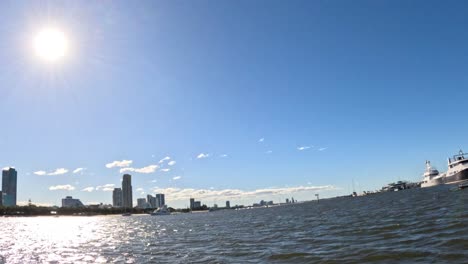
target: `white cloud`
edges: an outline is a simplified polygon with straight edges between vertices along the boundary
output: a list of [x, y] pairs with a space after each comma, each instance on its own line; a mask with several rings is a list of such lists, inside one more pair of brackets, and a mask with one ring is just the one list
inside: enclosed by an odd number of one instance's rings
[[225, 158], [229, 156], [227, 154], [223, 154], [219, 156], [222, 158]]
[[58, 175], [62, 175], [67, 173], [68, 171], [68, 169], [62, 168], [57, 168], [57, 169], [51, 172], [47, 172], [42, 170], [34, 172], [32, 172], [36, 175], [41, 175], [39, 176], [48, 175], [53, 176]]
[[74, 174], [81, 172], [86, 168], [78, 168], [74, 170], [73, 173]]
[[208, 154], [200, 153], [197, 157], [197, 159], [201, 159], [210, 157], [210, 154]]
[[133, 162], [132, 160], [123, 160], [121, 161], [114, 161], [105, 165], [107, 168], [122, 167], [126, 167], [130, 166]]
[[49, 190], [53, 191], [56, 190], [64, 190], [71, 191], [75, 189], [75, 187], [71, 185], [67, 184], [68, 185], [61, 185], [51, 186], [50, 185]]
[[270, 154], [274, 151], [271, 150], [269, 150], [264, 153], [269, 154]]
[[94, 191], [94, 187], [87, 187], [83, 189], [80, 191], [90, 192]]
[[182, 178], [181, 176], [177, 176], [173, 177], [173, 180], [178, 180]]
[[160, 164], [171, 159], [169, 156], [166, 156], [166, 157], [160, 160], [159, 163]]
[[156, 179], [151, 181], [152, 183], [156, 183], [158, 181]]
[[137, 188], [136, 191], [138, 192], [142, 192], [145, 190], [142, 188]]
[[100, 190], [103, 191], [113, 191], [114, 187], [115, 189], [115, 184], [107, 184], [99, 186], [98, 185], [95, 189], [98, 191]]
[[264, 142], [265, 139], [263, 138], [261, 138], [257, 141], [260, 142]]
[[172, 166], [176, 164], [176, 161], [173, 160], [167, 163], [169, 164], [167, 165]]
[[324, 150], [328, 149], [328, 147], [325, 147], [317, 149], [320, 151], [324, 151]]
[[165, 169], [161, 169], [160, 171], [165, 172], [167, 172], [171, 170], [168, 168], [163, 168]]
[[54, 176], [56, 175], [60, 175], [64, 174], [68, 172], [68, 170], [64, 168], [59, 168], [54, 171], [47, 174], [48, 175]]
[[157, 165], [151, 165], [141, 168], [124, 168], [120, 169], [120, 173], [131, 172], [143, 173], [146, 174], [153, 173], [160, 167]]
[[173, 201], [187, 200], [191, 198], [210, 200], [211, 199], [236, 199], [253, 198], [259, 196], [288, 195], [300, 192], [313, 192], [332, 191], [338, 189], [331, 185], [326, 185], [324, 186], [299, 186], [295, 187], [273, 188], [257, 189], [252, 191], [248, 191], [237, 189], [223, 189], [219, 190], [209, 189], [199, 189], [187, 188], [183, 189], [179, 188], [168, 188], [162, 189], [156, 188], [152, 189], [154, 193], [163, 193]]
[[300, 146], [302, 147], [298, 147], [297, 150], [301, 151], [306, 150], [312, 148], [309, 146]]

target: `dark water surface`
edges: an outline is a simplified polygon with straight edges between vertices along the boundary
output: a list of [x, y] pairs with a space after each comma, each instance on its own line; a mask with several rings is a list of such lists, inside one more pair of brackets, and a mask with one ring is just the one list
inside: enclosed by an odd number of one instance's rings
[[279, 207], [248, 210], [164, 216], [141, 216], [57, 217], [0, 218], [0, 263], [32, 263], [41, 262], [64, 263], [104, 263], [108, 262], [127, 263], [304, 263], [396, 263], [468, 263], [468, 190], [452, 192], [443, 187], [410, 190], [355, 198], [341, 198]]

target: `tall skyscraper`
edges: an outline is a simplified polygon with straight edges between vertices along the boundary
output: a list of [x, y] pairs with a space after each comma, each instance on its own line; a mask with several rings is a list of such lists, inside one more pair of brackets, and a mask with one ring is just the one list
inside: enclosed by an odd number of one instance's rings
[[190, 198], [190, 209], [194, 209], [195, 207], [194, 208], [195, 199], [194, 198]]
[[122, 207], [123, 205], [123, 193], [121, 188], [114, 188], [113, 193], [113, 206], [116, 207]]
[[131, 175], [127, 174], [124, 174], [123, 176], [122, 187], [123, 207], [126, 208], [133, 208], [132, 188], [131, 181]]
[[14, 168], [10, 168], [2, 171], [2, 186], [3, 202], [3, 206], [16, 206], [17, 198], [17, 172]]
[[158, 194], [154, 195], [156, 196], [156, 204], [158, 208], [163, 207], [165, 204], [165, 195], [163, 194]]

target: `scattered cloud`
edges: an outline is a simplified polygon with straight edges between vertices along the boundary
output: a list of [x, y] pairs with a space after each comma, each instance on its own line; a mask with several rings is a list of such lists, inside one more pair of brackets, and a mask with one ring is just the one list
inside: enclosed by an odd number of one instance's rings
[[167, 163], [169, 164], [167, 165], [172, 166], [176, 164], [176, 161], [173, 160]]
[[182, 178], [181, 176], [177, 176], [173, 177], [173, 180], [178, 180]]
[[103, 191], [113, 191], [114, 187], [115, 189], [115, 184], [107, 184], [99, 186], [98, 185], [95, 189], [98, 191], [100, 190]]
[[237, 189], [223, 189], [219, 190], [209, 189], [199, 189], [187, 188], [183, 189], [179, 188], [168, 188], [162, 189], [156, 188], [152, 189], [154, 193], [164, 193], [167, 197], [171, 197], [171, 200], [177, 201], [182, 200], [187, 200], [191, 198], [210, 200], [211, 199], [238, 199], [251, 198], [259, 196], [288, 195], [300, 192], [306, 192], [308, 191], [313, 192], [332, 191], [338, 189], [331, 185], [326, 185], [324, 186], [299, 186], [295, 187], [273, 188], [257, 189], [252, 191], [248, 191]]
[[81, 190], [82, 191], [89, 192], [93, 192], [95, 188], [93, 187], [87, 187]]
[[156, 179], [151, 181], [152, 183], [156, 183], [158, 181]]
[[151, 165], [141, 168], [124, 168], [120, 169], [120, 173], [131, 172], [143, 173], [144, 174], [154, 173], [159, 167], [158, 165]]
[[136, 191], [138, 192], [142, 192], [145, 190], [142, 188], [137, 188]]
[[257, 141], [260, 142], [264, 142], [265, 139], [263, 138], [261, 138]]
[[163, 168], [165, 169], [161, 169], [160, 171], [165, 172], [167, 172], [171, 170], [168, 168]]
[[166, 156], [166, 157], [160, 160], [159, 163], [160, 164], [171, 159], [169, 156]]
[[47, 174], [47, 175], [51, 175], [53, 176], [58, 175], [62, 175], [68, 172], [68, 170], [64, 168], [60, 168], [56, 169], [56, 170], [52, 172]]
[[264, 153], [269, 154], [270, 154], [274, 151], [271, 150], [269, 150]]
[[229, 156], [227, 154], [223, 154], [219, 156], [222, 158], [225, 158]]
[[202, 159], [210, 157], [210, 154], [208, 154], [200, 153], [197, 157], [197, 159]]
[[53, 191], [58, 190], [64, 190], [71, 191], [75, 189], [75, 187], [71, 185], [67, 184], [68, 185], [61, 185], [51, 186], [50, 185], [49, 190]]
[[83, 171], [84, 170], [86, 169], [84, 168], [78, 168], [74, 170], [73, 173], [74, 174], [76, 174]]
[[318, 149], [319, 151], [323, 151], [329, 148], [327, 147], [323, 147]]
[[123, 160], [121, 161], [114, 161], [105, 165], [107, 168], [122, 167], [126, 167], [130, 166], [133, 162], [132, 160]]
[[43, 170], [34, 172], [32, 172], [36, 175], [41, 175], [39, 176], [45, 175], [48, 173], [45, 171], [41, 171]]
[[312, 148], [309, 146], [300, 146], [302, 147], [297, 147], [297, 150], [301, 151], [306, 150]]

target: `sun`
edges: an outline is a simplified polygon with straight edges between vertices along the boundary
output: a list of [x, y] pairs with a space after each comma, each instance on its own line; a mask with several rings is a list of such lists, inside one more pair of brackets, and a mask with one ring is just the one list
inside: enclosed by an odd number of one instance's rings
[[54, 62], [58, 61], [63, 58], [66, 54], [68, 50], [68, 43], [66, 35], [61, 30], [54, 28], [44, 28], [35, 35], [34, 40], [34, 47], [36, 55], [40, 58], [46, 61], [50, 62]]

